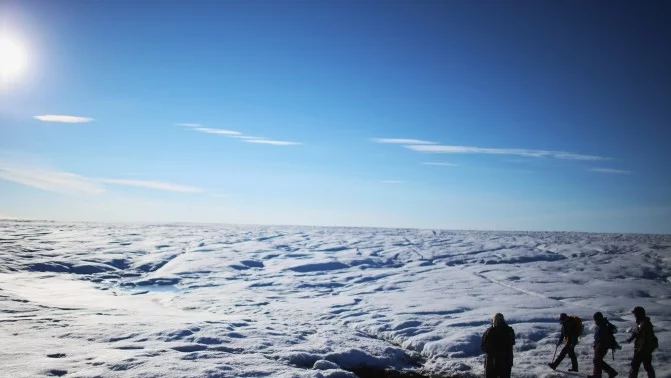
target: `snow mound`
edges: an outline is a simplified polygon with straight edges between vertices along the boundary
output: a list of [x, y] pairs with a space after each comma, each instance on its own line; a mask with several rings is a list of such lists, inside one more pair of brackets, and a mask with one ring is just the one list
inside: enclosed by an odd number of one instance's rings
[[315, 370], [327, 370], [340, 369], [340, 366], [335, 363], [332, 362], [327, 360], [319, 360], [314, 363], [313, 368]]

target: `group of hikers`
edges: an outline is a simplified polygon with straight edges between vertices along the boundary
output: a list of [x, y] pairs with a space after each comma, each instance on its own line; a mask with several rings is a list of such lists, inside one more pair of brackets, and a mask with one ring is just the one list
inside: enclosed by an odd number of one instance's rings
[[[481, 342], [481, 349], [486, 354], [485, 363], [485, 378], [510, 378], [513, 364], [513, 346], [515, 342], [515, 332], [506, 322], [502, 314], [497, 313], [492, 320], [492, 325], [484, 332]], [[632, 310], [637, 326], [631, 329], [631, 336], [627, 340], [628, 344], [634, 341], [634, 353], [628, 378], [637, 378], [641, 363], [650, 378], [655, 378], [655, 372], [652, 366], [652, 355], [654, 350], [658, 348], [658, 340], [654, 333], [652, 324], [643, 307], [637, 306]], [[613, 334], [618, 330], [606, 319], [601, 312], [597, 312], [592, 316], [596, 326], [594, 336], [594, 343], [593, 372], [587, 378], [602, 378], [602, 370], [608, 374], [608, 378], [613, 378], [619, 374], [604, 361], [609, 349], [613, 351], [621, 349]], [[565, 344], [557, 357], [547, 365], [554, 371], [568, 354], [571, 362], [570, 372], [578, 372], [578, 361], [574, 349], [583, 331], [582, 321], [578, 316], [561, 313], [559, 319], [561, 326], [561, 334], [555, 350], [555, 356], [559, 345]]]

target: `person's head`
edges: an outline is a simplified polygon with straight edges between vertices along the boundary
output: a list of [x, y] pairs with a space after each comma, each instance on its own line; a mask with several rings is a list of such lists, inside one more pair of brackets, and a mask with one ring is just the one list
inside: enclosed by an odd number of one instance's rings
[[637, 320], [643, 319], [646, 315], [644, 307], [638, 306], [632, 310], [632, 312]]
[[502, 324], [505, 324], [505, 320], [503, 314], [499, 313], [498, 313], [496, 314], [495, 314], [492, 320], [494, 326]]
[[559, 317], [560, 323], [566, 322], [565, 321], [568, 319], [568, 315], [565, 313], [561, 313]]
[[604, 317], [602, 313], [600, 312], [595, 312], [593, 316], [593, 319], [595, 323], [601, 323], [604, 319]]

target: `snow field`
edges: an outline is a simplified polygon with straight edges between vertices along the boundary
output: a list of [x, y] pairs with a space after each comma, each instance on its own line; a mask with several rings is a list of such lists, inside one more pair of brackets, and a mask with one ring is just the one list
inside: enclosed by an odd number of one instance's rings
[[364, 368], [389, 369], [428, 376], [479, 376], [483, 372], [479, 340], [494, 313], [502, 312], [516, 332], [514, 377], [562, 377], [548, 368], [559, 332], [558, 314], [562, 312], [582, 316], [587, 330], [577, 350], [581, 372], [591, 372], [592, 313], [600, 310], [621, 330], [616, 336], [624, 348], [611, 363], [624, 377], [633, 351], [624, 330], [633, 324], [632, 307], [643, 305], [651, 317], [661, 344], [653, 360], [659, 377], [671, 377], [671, 328], [671, 236], [561, 233], [486, 232], [298, 227], [256, 227], [201, 225], [125, 225], [0, 221], [0, 331], [6, 350], [0, 354], [1, 376], [14, 377], [64, 376], [69, 377], [353, 377]]

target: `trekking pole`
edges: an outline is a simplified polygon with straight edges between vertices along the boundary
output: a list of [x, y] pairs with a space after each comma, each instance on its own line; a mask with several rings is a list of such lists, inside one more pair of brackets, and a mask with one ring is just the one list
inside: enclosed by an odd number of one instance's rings
[[554, 362], [558, 348], [559, 345], [557, 343], [556, 348], [551, 362]]

